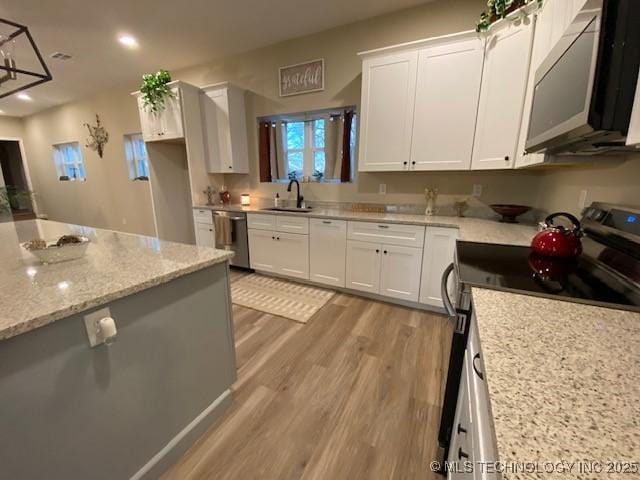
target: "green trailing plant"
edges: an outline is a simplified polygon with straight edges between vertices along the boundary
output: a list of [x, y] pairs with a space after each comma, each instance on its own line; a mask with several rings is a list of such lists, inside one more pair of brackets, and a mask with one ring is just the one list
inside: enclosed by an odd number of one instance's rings
[[154, 74], [143, 74], [143, 82], [140, 88], [142, 96], [144, 108], [154, 114], [160, 114], [166, 107], [166, 99], [175, 97], [175, 94], [168, 85], [171, 81], [171, 76], [169, 72], [165, 70], [161, 70]]
[[488, 0], [487, 5], [487, 10], [481, 13], [479, 20], [476, 24], [476, 32], [482, 32], [487, 31], [490, 25], [497, 20], [505, 18], [511, 12], [533, 1], [537, 1], [539, 7], [542, 7], [543, 0]]

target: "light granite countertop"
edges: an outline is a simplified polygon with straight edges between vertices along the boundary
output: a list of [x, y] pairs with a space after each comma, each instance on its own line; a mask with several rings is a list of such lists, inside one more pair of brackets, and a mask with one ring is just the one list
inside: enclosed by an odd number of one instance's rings
[[414, 225], [456, 228], [460, 230], [460, 239], [468, 241], [499, 244], [520, 245], [529, 245], [537, 230], [537, 226], [522, 224], [511, 224], [503, 223], [493, 220], [465, 217], [441, 216], [432, 216], [398, 213], [384, 213], [356, 212], [342, 209], [324, 208], [314, 208], [310, 213], [295, 213], [267, 210], [255, 207], [242, 207], [238, 205], [223, 206], [219, 205], [212, 206], [194, 206], [193, 209], [202, 209], [236, 211], [241, 211], [254, 213], [280, 215], [303, 216], [311, 218], [339, 219], [344, 220], [410, 224]]
[[[598, 474], [580, 474], [578, 463], [570, 474], [551, 476], [555, 478], [640, 478], [640, 473], [608, 475], [606, 462], [640, 462], [640, 313], [622, 311], [478, 288], [473, 288], [473, 297], [500, 458], [504, 462], [557, 462], [563, 460], [574, 462], [601, 461], [605, 470]], [[549, 474], [512, 474], [505, 474], [505, 479], [536, 478], [549, 478]]]
[[[42, 220], [0, 223], [0, 261], [2, 265], [0, 272], [0, 341], [38, 328], [65, 317], [166, 282], [187, 274], [228, 260], [234, 253], [215, 249], [162, 241], [155, 238]], [[38, 238], [52, 240], [69, 233], [87, 236], [91, 240], [84, 258], [61, 263], [44, 265], [21, 247], [19, 243]]]

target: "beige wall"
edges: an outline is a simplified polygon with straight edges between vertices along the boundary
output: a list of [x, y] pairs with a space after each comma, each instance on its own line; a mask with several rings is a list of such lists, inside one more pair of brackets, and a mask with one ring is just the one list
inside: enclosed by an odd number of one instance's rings
[[[278, 44], [173, 73], [173, 77], [199, 86], [228, 80], [247, 90], [246, 103], [252, 175], [210, 175], [211, 185], [228, 184], [237, 201], [239, 193], [248, 192], [261, 197], [271, 197], [277, 192], [284, 194], [285, 186], [281, 184], [262, 184], [258, 182], [257, 135], [256, 116], [358, 104], [360, 99], [361, 65], [357, 52], [422, 38], [471, 29], [485, 4], [484, 0], [440, 0], [423, 6]], [[40, 113], [26, 119], [24, 123], [28, 157], [36, 189], [40, 192], [44, 210], [52, 219], [143, 233], [154, 232], [148, 184], [128, 180], [121, 135], [141, 130], [135, 102], [129, 94], [137, 85], [129, 85]], [[577, 204], [580, 187], [588, 184], [589, 198], [638, 204], [637, 193], [640, 188], [639, 162], [597, 169], [585, 168], [555, 171], [357, 173], [352, 184], [310, 184], [302, 186], [306, 198], [312, 200], [406, 203], [423, 203], [424, 187], [437, 187], [441, 193], [440, 201], [446, 203], [471, 193], [473, 184], [482, 184], [484, 192], [481, 201], [487, 204], [497, 202], [524, 203], [550, 210], [564, 209]], [[83, 123], [92, 121], [98, 112], [111, 137], [102, 160], [93, 152], [83, 148], [88, 179], [85, 183], [58, 182], [51, 155], [51, 144], [76, 139], [84, 145], [86, 134]], [[321, 57], [326, 61], [326, 91], [285, 98], [278, 97], [277, 67]], [[377, 195], [380, 183], [386, 184], [388, 195]], [[5, 130], [0, 122], [0, 135]]]
[[612, 161], [599, 161], [579, 167], [564, 168], [560, 170], [553, 170], [545, 172], [542, 181], [538, 203], [539, 207], [549, 212], [560, 211], [566, 211], [576, 214], [580, 213], [578, 205], [581, 191], [585, 190], [587, 194], [587, 205], [593, 201], [601, 201], [631, 206], [640, 207], [640, 154], [624, 160]]
[[24, 123], [21, 118], [17, 118], [4, 116], [0, 116], [0, 138], [18, 138], [22, 139], [24, 135]]
[[[123, 90], [103, 93], [82, 101], [71, 103], [25, 118], [25, 134], [27, 155], [35, 190], [38, 196], [40, 210], [54, 220], [146, 234], [154, 234], [153, 220], [148, 182], [134, 182], [128, 179], [128, 171], [124, 155], [123, 134], [140, 132], [140, 124], [135, 101]], [[52, 156], [52, 144], [77, 140], [81, 144], [87, 178], [86, 182], [59, 182]], [[101, 159], [96, 152], [85, 147], [88, 133], [84, 123], [94, 124], [96, 112], [111, 136]]]

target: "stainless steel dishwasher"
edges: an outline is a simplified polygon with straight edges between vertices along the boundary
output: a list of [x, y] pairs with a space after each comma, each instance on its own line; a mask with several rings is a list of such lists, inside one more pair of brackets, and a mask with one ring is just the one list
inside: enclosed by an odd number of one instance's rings
[[215, 210], [213, 215], [215, 230], [215, 244], [216, 248], [235, 252], [235, 256], [231, 259], [230, 264], [237, 267], [250, 268], [249, 259], [247, 221], [246, 212], [223, 211]]

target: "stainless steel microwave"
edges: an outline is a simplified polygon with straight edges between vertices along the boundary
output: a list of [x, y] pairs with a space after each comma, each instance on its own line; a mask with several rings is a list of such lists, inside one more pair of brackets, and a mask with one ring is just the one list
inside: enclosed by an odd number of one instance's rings
[[627, 149], [625, 140], [629, 127], [638, 80], [640, 64], [640, 0], [587, 0], [535, 73], [535, 85], [527, 139], [525, 148], [527, 152], [546, 152], [552, 154], [594, 154]]

